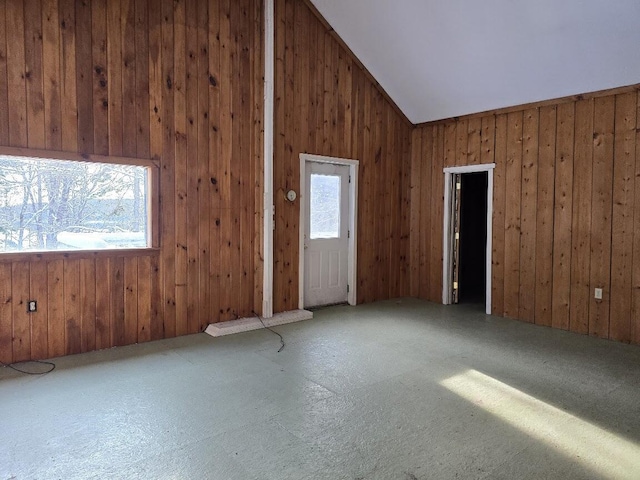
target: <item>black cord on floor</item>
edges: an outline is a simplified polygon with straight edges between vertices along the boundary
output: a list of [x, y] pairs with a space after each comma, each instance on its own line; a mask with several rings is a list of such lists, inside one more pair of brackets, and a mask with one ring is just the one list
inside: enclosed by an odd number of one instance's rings
[[269, 327], [266, 326], [262, 318], [257, 312], [253, 311], [252, 312], [260, 321], [264, 328], [268, 330], [279, 337], [280, 338], [281, 346], [277, 352], [278, 353], [279, 353], [283, 350], [285, 346], [285, 342], [281, 334], [277, 332]]
[[[22, 362], [6, 364], [6, 363], [0, 361], [0, 366], [11, 369], [20, 373], [31, 375], [45, 375], [53, 371], [57, 366], [52, 362], [37, 360], [32, 361]], [[26, 364], [29, 363], [34, 363], [38, 364], [47, 365], [50, 367], [48, 370], [40, 372], [28, 371], [15, 366], [18, 365]]]

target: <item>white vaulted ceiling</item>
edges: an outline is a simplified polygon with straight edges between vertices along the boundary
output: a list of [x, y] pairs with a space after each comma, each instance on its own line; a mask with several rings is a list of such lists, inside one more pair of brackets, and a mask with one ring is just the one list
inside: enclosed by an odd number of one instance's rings
[[312, 0], [314, 5], [413, 123], [418, 123], [554, 98], [640, 83], [640, 0]]

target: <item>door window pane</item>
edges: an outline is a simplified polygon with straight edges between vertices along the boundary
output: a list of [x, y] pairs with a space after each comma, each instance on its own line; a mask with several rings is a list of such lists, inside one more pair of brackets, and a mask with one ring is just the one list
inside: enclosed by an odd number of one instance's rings
[[311, 174], [310, 179], [310, 239], [327, 238], [338, 238], [340, 230], [340, 186], [341, 180], [340, 176], [332, 175], [327, 175]]

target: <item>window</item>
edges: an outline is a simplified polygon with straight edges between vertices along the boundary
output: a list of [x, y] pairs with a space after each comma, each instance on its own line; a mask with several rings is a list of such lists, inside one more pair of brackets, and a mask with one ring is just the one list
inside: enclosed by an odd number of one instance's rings
[[150, 168], [143, 166], [36, 158], [18, 156], [0, 155], [0, 252], [50, 251], [61, 250], [88, 250], [150, 247], [149, 198]]
[[315, 239], [322, 238], [326, 239], [333, 238], [338, 238], [340, 235], [340, 176], [334, 175], [329, 175], [311, 174], [310, 179], [310, 238]]

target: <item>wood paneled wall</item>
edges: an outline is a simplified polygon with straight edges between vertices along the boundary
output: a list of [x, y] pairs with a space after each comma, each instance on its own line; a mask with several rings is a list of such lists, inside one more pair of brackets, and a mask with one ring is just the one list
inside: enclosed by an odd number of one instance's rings
[[[201, 331], [207, 323], [247, 316], [261, 309], [262, 262], [261, 249], [263, 63], [262, 2], [258, 0], [7, 0], [0, 2], [0, 146], [153, 159], [159, 162], [159, 249], [130, 255], [47, 254], [0, 260], [0, 360], [6, 362], [55, 356]], [[39, 312], [27, 315], [25, 301], [37, 299]]]
[[302, 0], [276, 0], [276, 24], [275, 185], [275, 211], [276, 215], [274, 281], [274, 311], [284, 311], [298, 308], [298, 226], [300, 202], [288, 202], [284, 194], [290, 189], [299, 191], [300, 182], [299, 153], [307, 153], [360, 160], [359, 176], [357, 270], [359, 303], [402, 296], [409, 293], [408, 261], [409, 243], [409, 199], [411, 124], [399, 114], [348, 52]]
[[[415, 128], [412, 139], [411, 229], [411, 295], [441, 302], [443, 188], [443, 167], [495, 162], [492, 270], [492, 308], [494, 314], [581, 333], [627, 342], [640, 343], [640, 161], [640, 104], [637, 88], [621, 93], [596, 96], [501, 113], [464, 118]], [[603, 288], [603, 300], [594, 299], [594, 288]]]

